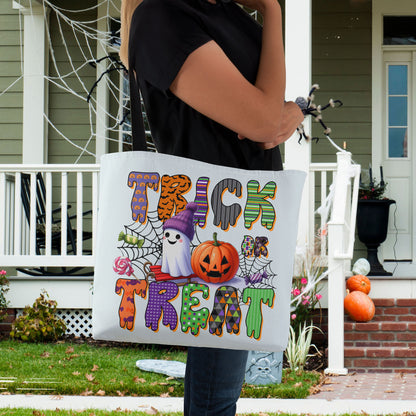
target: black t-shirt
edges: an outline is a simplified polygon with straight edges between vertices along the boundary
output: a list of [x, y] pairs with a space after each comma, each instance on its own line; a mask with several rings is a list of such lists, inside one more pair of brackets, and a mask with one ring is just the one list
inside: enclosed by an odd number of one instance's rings
[[265, 151], [249, 139], [239, 140], [236, 133], [203, 115], [189, 106], [170, 92], [169, 88], [189, 54], [207, 42], [214, 40], [249, 82], [255, 83], [260, 56], [262, 28], [253, 18], [232, 1], [227, 3], [217, 0], [217, 4], [212, 4], [205, 0], [143, 0], [134, 13], [130, 30], [129, 60], [136, 72], [144, 101], [153, 139], [159, 152], [180, 156], [215, 164], [246, 169], [267, 170], [282, 170], [282, 164], [278, 147]]

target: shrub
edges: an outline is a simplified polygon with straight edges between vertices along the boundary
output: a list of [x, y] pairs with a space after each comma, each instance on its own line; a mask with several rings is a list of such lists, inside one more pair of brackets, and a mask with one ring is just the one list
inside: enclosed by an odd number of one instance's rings
[[8, 306], [9, 302], [7, 301], [5, 296], [7, 292], [9, 289], [9, 282], [6, 276], [7, 274], [5, 270], [0, 270], [0, 322], [5, 318], [6, 314], [6, 310]]
[[299, 329], [299, 333], [297, 334], [294, 329], [290, 326], [289, 338], [287, 347], [285, 351], [286, 358], [291, 370], [298, 372], [302, 372], [307, 361], [308, 358], [316, 354], [308, 354], [311, 348], [315, 349], [317, 354], [319, 354], [319, 352], [314, 344], [311, 343], [312, 337], [313, 329], [318, 329], [320, 332], [320, 329], [312, 325], [306, 326], [306, 321], [304, 324], [300, 324]]
[[12, 330], [10, 334], [11, 338], [29, 342], [55, 341], [66, 332], [66, 324], [56, 315], [57, 301], [49, 299], [49, 295], [44, 290], [35, 301], [32, 307], [26, 306], [22, 315], [15, 320], [12, 325]]

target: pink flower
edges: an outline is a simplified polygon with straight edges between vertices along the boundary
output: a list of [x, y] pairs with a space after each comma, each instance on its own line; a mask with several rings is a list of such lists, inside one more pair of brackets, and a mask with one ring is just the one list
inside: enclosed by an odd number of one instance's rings
[[293, 295], [296, 296], [300, 295], [301, 292], [299, 292], [301, 291], [297, 288], [293, 290]]
[[291, 317], [292, 320], [296, 319], [296, 314], [292, 314]]
[[317, 300], [319, 300], [323, 297], [322, 296], [321, 294], [317, 294], [316, 297]]
[[309, 301], [310, 297], [309, 295], [304, 295], [306, 296], [302, 296], [303, 301], [302, 302], [303, 305], [311, 304], [310, 303]]
[[130, 276], [133, 272], [133, 268], [132, 268], [130, 259], [125, 257], [117, 257], [114, 262], [113, 270], [120, 275], [127, 274], [125, 275]]
[[302, 278], [301, 280], [301, 284], [304, 285], [305, 285], [309, 282], [308, 281], [306, 278]]
[[0, 275], [2, 276], [4, 276], [8, 273], [4, 270], [0, 270]]

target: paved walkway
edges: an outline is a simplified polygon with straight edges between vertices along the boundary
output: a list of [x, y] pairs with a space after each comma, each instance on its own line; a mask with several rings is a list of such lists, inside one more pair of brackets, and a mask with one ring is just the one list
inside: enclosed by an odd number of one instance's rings
[[346, 376], [334, 376], [326, 377], [322, 385], [317, 389], [317, 393], [309, 397], [309, 399], [342, 400], [355, 400], [359, 399], [374, 400], [416, 400], [416, 374], [392, 373], [376, 373], [372, 374], [362, 373], [353, 373]]
[[[237, 411], [239, 415], [247, 413], [287, 412], [285, 413], [314, 415], [331, 414], [360, 413], [370, 415], [397, 414], [416, 415], [416, 374], [353, 374], [348, 376], [327, 377], [317, 393], [304, 400], [280, 399], [239, 399]], [[158, 412], [180, 412], [182, 408], [183, 398], [171, 398], [149, 397], [144, 398], [126, 397], [94, 397], [64, 396], [14, 395], [0, 395], [0, 408], [17, 407], [33, 408], [40, 410], [69, 409], [78, 410], [85, 409], [128, 410], [145, 411], [150, 414], [154, 414]]]

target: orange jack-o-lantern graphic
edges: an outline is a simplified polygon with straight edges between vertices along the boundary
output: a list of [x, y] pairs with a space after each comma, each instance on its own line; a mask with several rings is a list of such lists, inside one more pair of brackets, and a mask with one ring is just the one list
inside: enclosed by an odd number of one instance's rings
[[225, 282], [233, 278], [238, 270], [239, 262], [239, 258], [237, 250], [229, 243], [223, 242], [217, 240], [217, 233], [213, 233], [214, 240], [201, 243], [194, 251], [191, 258], [191, 265], [193, 270], [196, 275], [205, 281], [211, 283], [220, 283]]

